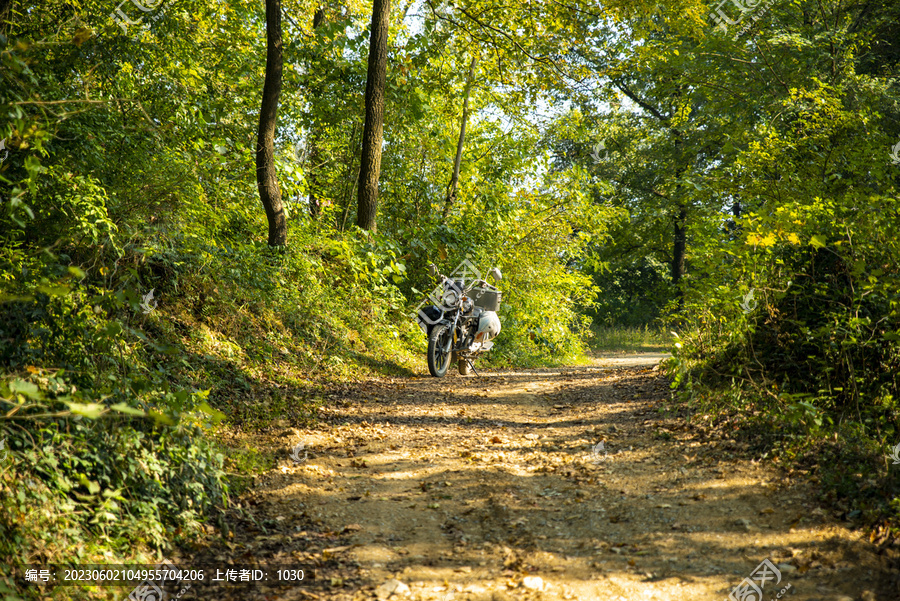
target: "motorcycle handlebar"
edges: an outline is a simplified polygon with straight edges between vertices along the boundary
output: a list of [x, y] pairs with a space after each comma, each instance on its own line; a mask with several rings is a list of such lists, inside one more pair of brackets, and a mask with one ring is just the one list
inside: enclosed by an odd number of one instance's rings
[[[474, 280], [467, 286], [462, 289], [461, 292], [466, 293], [472, 290], [475, 286], [479, 284], [490, 287], [495, 290], [497, 289], [494, 285], [482, 279], [477, 279], [479, 280]], [[429, 267], [433, 268], [433, 273], [441, 278], [441, 283], [448, 281], [454, 281], [437, 271], [436, 267], [433, 264]]]

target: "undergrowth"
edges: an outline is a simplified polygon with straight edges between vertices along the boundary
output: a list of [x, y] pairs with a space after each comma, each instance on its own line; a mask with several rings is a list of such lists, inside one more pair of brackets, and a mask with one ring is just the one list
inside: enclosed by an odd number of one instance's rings
[[[215, 443], [220, 428], [266, 429], [276, 420], [296, 425], [311, 424], [322, 401], [321, 390], [330, 379], [361, 378], [377, 371], [407, 372], [421, 333], [405, 315], [406, 301], [389, 282], [391, 250], [360, 236], [274, 251], [264, 246], [216, 247], [177, 237], [124, 248], [121, 255], [83, 269], [75, 266], [77, 248], [54, 254], [7, 251], [0, 331], [2, 365], [0, 439], [4, 445], [0, 474], [0, 562], [4, 566], [0, 584], [10, 596], [15, 588], [11, 572], [29, 564], [106, 563], [160, 555], [177, 544], [194, 538], [209, 524], [227, 533], [223, 516], [231, 493], [246, 486], [249, 476], [265, 468], [269, 460], [240, 449], [230, 450]], [[50, 592], [57, 598], [81, 594], [69, 587]]]
[[[686, 410], [689, 421], [704, 432], [717, 432], [719, 436], [736, 442], [741, 450], [762, 463], [777, 467], [789, 478], [804, 478], [815, 486], [820, 503], [832, 508], [833, 515], [869, 532], [871, 540], [879, 544], [897, 543], [900, 538], [900, 482], [893, 459], [885, 450], [885, 444], [858, 423], [848, 420], [837, 422], [819, 417], [813, 408], [793, 406], [779, 401], [768, 393], [738, 382], [703, 381], [703, 366], [695, 363], [688, 386], [683, 385], [675, 394], [676, 404]], [[683, 358], [668, 362], [668, 375], [676, 375], [683, 367]]]
[[[892, 261], [896, 247], [895, 222], [882, 217], [892, 209], [891, 201], [884, 200], [882, 210], [854, 213], [827, 202], [781, 210], [745, 224], [748, 243], [730, 243], [729, 261], [716, 264], [714, 255], [706, 268], [710, 279], [686, 296], [685, 308], [677, 315], [673, 357], [668, 366], [680, 399], [706, 414], [736, 414], [742, 416], [741, 429], [767, 439], [769, 456], [778, 457], [789, 470], [803, 465], [826, 499], [845, 515], [871, 528], [889, 529], [900, 535], [900, 474], [890, 457], [900, 449], [900, 389], [897, 376], [900, 357], [896, 266]], [[752, 270], [753, 286], [736, 281], [733, 288], [713, 284], [720, 269], [730, 277]], [[855, 222], [858, 234], [852, 235], [842, 224]], [[802, 224], [797, 233], [785, 233], [786, 227]], [[811, 241], [806, 247], [795, 242], [804, 238]]]

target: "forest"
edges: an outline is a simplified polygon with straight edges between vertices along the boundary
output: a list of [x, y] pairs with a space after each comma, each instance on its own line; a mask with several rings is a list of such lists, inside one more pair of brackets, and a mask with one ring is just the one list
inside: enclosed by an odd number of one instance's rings
[[[155, 564], [174, 553], [187, 565], [208, 547], [234, 545], [255, 519], [264, 535], [279, 529], [249, 514], [247, 498], [288, 456], [264, 443], [286, 431], [311, 436], [327, 427], [377, 427], [389, 413], [364, 418], [379, 397], [412, 403], [413, 393], [485, 399], [518, 374], [581, 368], [619, 348], [608, 340], [635, 332], [642, 342], [628, 350], [668, 352], [653, 375], [665, 383], [651, 414], [721, 438], [729, 456], [752, 460], [806, 486], [823, 511], [891, 558], [900, 546], [900, 4], [887, 0], [670, 0], [523, 0], [413, 0], [331, 3], [314, 0], [0, 0], [0, 600], [126, 598], [126, 588], [25, 584], [23, 570], [38, 565]], [[503, 272], [502, 334], [476, 367], [491, 375], [426, 380], [426, 340], [413, 315], [434, 283], [429, 264], [447, 273], [462, 262]], [[302, 598], [357, 599], [366, 577], [341, 575], [329, 553], [319, 554], [321, 585]], [[525, 575], [514, 590], [550, 596]], [[534, 575], [536, 559], [505, 567]], [[677, 436], [671, 429], [654, 431], [660, 445]], [[753, 567], [729, 569], [734, 585]], [[480, 599], [460, 588], [452, 599]], [[484, 434], [496, 446], [508, 434]], [[195, 591], [181, 598], [221, 598]], [[602, 438], [613, 449], [615, 427]]]

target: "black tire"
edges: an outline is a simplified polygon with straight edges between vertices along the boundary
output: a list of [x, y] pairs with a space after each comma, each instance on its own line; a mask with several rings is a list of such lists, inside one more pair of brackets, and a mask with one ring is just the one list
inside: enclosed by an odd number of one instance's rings
[[451, 356], [453, 353], [446, 349], [452, 345], [452, 332], [447, 324], [439, 324], [434, 327], [429, 338], [427, 357], [429, 370], [432, 376], [439, 378], [445, 376], [451, 361]]
[[460, 358], [458, 361], [458, 373], [463, 376], [470, 375], [471, 369], [469, 363], [466, 359]]

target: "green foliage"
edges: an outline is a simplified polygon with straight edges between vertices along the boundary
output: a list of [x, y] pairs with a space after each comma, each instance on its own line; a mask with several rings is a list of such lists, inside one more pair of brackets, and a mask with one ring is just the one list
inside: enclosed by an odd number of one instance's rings
[[[7, 427], [3, 430], [16, 478], [45, 483], [57, 496], [44, 499], [34, 496], [18, 502], [44, 502], [52, 504], [52, 509], [66, 515], [74, 526], [83, 528], [94, 536], [110, 539], [120, 551], [134, 544], [165, 548], [181, 536], [195, 535], [201, 522], [227, 508], [227, 493], [222, 454], [213, 449], [200, 430], [186, 425], [172, 428], [153, 428], [151, 423], [146, 427], [136, 422], [125, 428], [121, 419], [107, 418], [98, 420], [71, 419], [66, 422], [54, 421], [24, 431], [20, 428]], [[64, 539], [52, 538], [51, 533], [29, 532], [21, 514], [13, 513], [12, 520], [6, 527], [13, 533], [18, 522], [27, 536], [40, 536], [34, 547], [53, 542], [60, 548], [77, 545], [82, 534], [73, 528]]]
[[[900, 432], [897, 371], [900, 366], [900, 316], [895, 301], [900, 290], [897, 269], [897, 174], [884, 154], [893, 144], [886, 132], [896, 124], [896, 91], [880, 78], [862, 76], [847, 70], [827, 84], [814, 76], [804, 77], [760, 109], [772, 118], [755, 119], [740, 133], [740, 144], [730, 144], [718, 174], [709, 178], [723, 199], [740, 199], [741, 217], [720, 215], [718, 232], [708, 226], [696, 239], [683, 305], [672, 320], [680, 335], [673, 367], [675, 383], [686, 397], [696, 399], [726, 387], [741, 390], [732, 407], [791, 434], [794, 447], [817, 445], [833, 435], [847, 441], [847, 461], [878, 461]], [[863, 481], [850, 482], [831, 472], [822, 481], [838, 497], [852, 494], [864, 504]], [[888, 495], [897, 494], [897, 479], [882, 470], [871, 474]], [[799, 49], [782, 46], [777, 51], [796, 60]], [[855, 60], [849, 47], [840, 50], [848, 66]], [[853, 441], [864, 435], [878, 444], [857, 445]]]
[[58, 241], [82, 248], [101, 249], [105, 247], [114, 252], [120, 252], [116, 244], [115, 235], [117, 227], [110, 219], [107, 210], [109, 200], [106, 191], [98, 181], [92, 177], [60, 172], [56, 166], [44, 170], [35, 196], [44, 200], [35, 206], [33, 219], [28, 225], [28, 229], [41, 233], [41, 239], [30, 241], [42, 246], [49, 246]]
[[659, 318], [668, 299], [674, 296], [669, 275], [669, 267], [652, 257], [647, 257], [626, 262], [611, 256], [608, 271], [593, 272], [593, 282], [602, 293], [592, 307], [590, 312], [596, 322], [604, 324], [610, 327], [616, 324], [628, 327], [647, 327]]
[[[711, 6], [695, 3], [671, 11], [641, 3], [610, 3], [578, 57], [594, 71], [593, 87], [582, 79], [584, 94], [574, 93], [543, 139], [558, 172], [588, 172], [589, 192], [599, 201], [627, 212], [627, 220], [612, 221], [605, 236], [595, 240], [585, 266], [602, 292], [595, 314], [607, 322], [646, 323], [658, 314], [675, 336], [670, 372], [678, 397], [713, 413], [734, 411], [791, 447], [817, 446], [836, 436], [835, 457], [845, 441], [848, 461], [881, 466], [874, 471], [859, 469], [878, 481], [875, 485], [831, 475], [822, 481], [840, 496], [855, 493], [863, 500], [877, 487], [889, 498], [899, 493], [898, 480], [882, 467], [885, 451], [896, 443], [900, 427], [897, 375], [900, 356], [897, 263], [898, 168], [889, 156], [898, 143], [900, 103], [896, 85], [896, 6], [882, 3], [863, 8], [835, 2], [819, 3], [817, 12], [803, 2], [767, 5], [763, 13], [742, 15], [748, 31], [724, 33], [706, 20]], [[682, 241], [685, 274], [674, 286], [674, 280]]]

